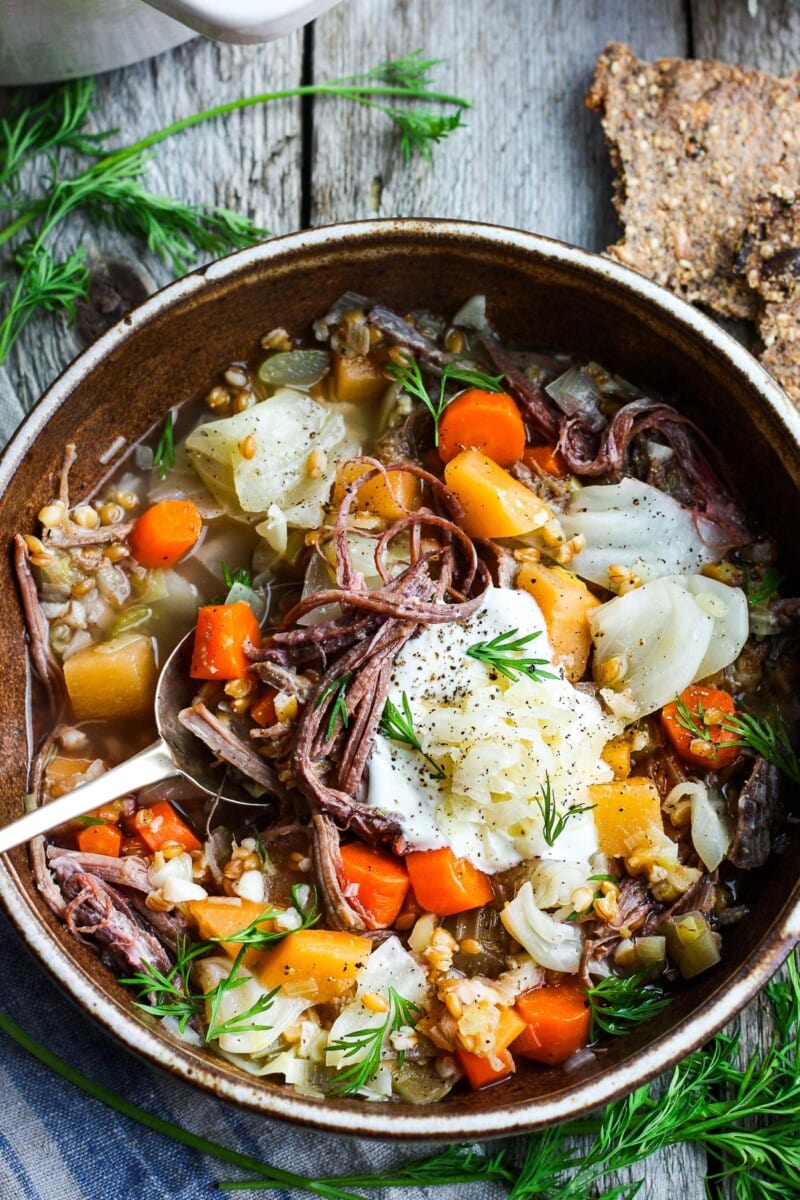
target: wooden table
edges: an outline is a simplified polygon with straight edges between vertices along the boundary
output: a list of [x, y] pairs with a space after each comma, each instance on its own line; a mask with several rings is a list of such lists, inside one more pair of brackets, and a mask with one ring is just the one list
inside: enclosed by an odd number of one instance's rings
[[[326, 99], [302, 106], [297, 100], [251, 109], [189, 131], [159, 151], [148, 174], [150, 187], [199, 203], [215, 202], [245, 211], [274, 234], [358, 217], [448, 216], [516, 226], [600, 250], [618, 235], [611, 203], [611, 173], [597, 118], [583, 107], [583, 99], [597, 55], [608, 40], [627, 41], [641, 57], [705, 55], [786, 72], [800, 67], [800, 6], [790, 0], [501, 0], [446, 2], [439, 0], [346, 0], [313, 26], [271, 46], [241, 48], [194, 41], [169, 54], [99, 78], [99, 127], [119, 127], [125, 143], [192, 111], [244, 95], [367, 70], [377, 62], [422, 47], [426, 56], [446, 59], [435, 74], [443, 89], [473, 99], [466, 127], [436, 149], [432, 163], [402, 164], [388, 122], [379, 114]], [[44, 318], [32, 323], [0, 377], [0, 404], [7, 429], [81, 347], [67, 321]], [[648, 1161], [644, 1196], [701, 1200], [706, 1163], [702, 1154], [680, 1147]], [[114, 233], [82, 231], [89, 257], [136, 260], [160, 286], [171, 277], [164, 266]], [[743, 1055], [748, 1056], [769, 1029], [766, 1005], [759, 1000], [741, 1017]]]

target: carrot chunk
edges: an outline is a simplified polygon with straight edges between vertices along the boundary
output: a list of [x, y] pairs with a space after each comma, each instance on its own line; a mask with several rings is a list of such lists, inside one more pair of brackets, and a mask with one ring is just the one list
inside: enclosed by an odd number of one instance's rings
[[202, 845], [193, 832], [178, 814], [168, 801], [159, 801], [150, 806], [141, 808], [136, 812], [133, 823], [136, 832], [151, 852], [163, 849], [167, 844], [179, 844], [187, 851], [201, 850]]
[[494, 894], [489, 877], [472, 865], [468, 860], [456, 858], [449, 846], [441, 849], [413, 852], [405, 856], [405, 862], [416, 898], [426, 911], [442, 916], [450, 915], [485, 905], [493, 900]]
[[244, 647], [247, 642], [256, 647], [261, 645], [259, 624], [249, 605], [244, 600], [237, 603], [205, 606], [199, 609], [190, 674], [192, 678], [199, 679], [225, 681], [240, 678], [246, 674], [250, 666]]
[[518, 407], [510, 395], [500, 392], [489, 392], [474, 387], [457, 396], [447, 407], [439, 423], [439, 454], [443, 463], [447, 463], [464, 450], [472, 448], [481, 451], [501, 467], [510, 467], [522, 457], [525, 444], [525, 428]]
[[150, 568], [173, 566], [196, 544], [202, 529], [202, 519], [196, 506], [189, 500], [167, 499], [153, 504], [139, 516], [130, 534], [129, 543], [132, 555], [141, 565]]
[[456, 1054], [459, 1064], [464, 1072], [471, 1087], [476, 1090], [498, 1083], [507, 1078], [514, 1073], [516, 1068], [512, 1054], [508, 1050], [504, 1050], [495, 1057], [499, 1062], [499, 1066], [491, 1059], [480, 1056], [457, 1047]]
[[723, 727], [721, 722], [736, 715], [735, 703], [729, 692], [701, 685], [694, 685], [687, 688], [679, 698], [681, 703], [688, 711], [687, 723], [693, 723], [704, 737], [698, 737], [697, 732], [686, 728], [681, 722], [677, 703], [673, 701], [662, 709], [661, 720], [664, 731], [676, 751], [684, 761], [693, 766], [716, 770], [731, 764], [739, 752], [738, 747], [723, 744], [736, 740], [736, 735]]
[[553, 443], [527, 447], [522, 455], [523, 462], [530, 467], [536, 467], [544, 473], [559, 478], [565, 478], [569, 473], [569, 469], [561, 454]]
[[[257, 920], [262, 913], [269, 911], [269, 905], [234, 897], [210, 896], [204, 899], [189, 901], [186, 906], [191, 918], [196, 924], [199, 937], [204, 940], [229, 938], [239, 933]], [[240, 960], [248, 970], [260, 964], [264, 956], [256, 950], [248, 949]], [[219, 944], [222, 951], [234, 960], [242, 949], [241, 942], [221, 940]], [[259, 928], [269, 931], [275, 930], [274, 920], [267, 919], [259, 923]]]
[[119, 857], [123, 837], [122, 832], [117, 825], [104, 822], [99, 822], [81, 829], [77, 836], [78, 847], [83, 854], [96, 854], [114, 857]]
[[387, 927], [392, 926], [402, 908], [409, 886], [408, 871], [402, 860], [391, 854], [372, 849], [360, 842], [354, 842], [341, 847], [341, 855], [346, 883], [357, 886], [357, 901], [372, 918], [376, 927]]
[[261, 728], [275, 725], [278, 719], [275, 706], [275, 698], [279, 692], [273, 687], [267, 687], [263, 693], [250, 707], [250, 716]]
[[[355, 509], [364, 509], [389, 522], [398, 521], [420, 506], [421, 494], [420, 482], [413, 473], [399, 469], [394, 469], [384, 474], [378, 474], [362, 483], [357, 490], [355, 500]], [[369, 473], [369, 467], [360, 462], [346, 461], [338, 468], [333, 497], [334, 504], [340, 505], [348, 487], [360, 477]]]
[[525, 1028], [511, 1044], [513, 1052], [543, 1063], [554, 1064], [563, 1062], [587, 1043], [590, 1023], [590, 1010], [585, 989], [574, 981], [556, 986], [544, 986], [524, 993], [517, 999], [516, 1011], [525, 1023]]

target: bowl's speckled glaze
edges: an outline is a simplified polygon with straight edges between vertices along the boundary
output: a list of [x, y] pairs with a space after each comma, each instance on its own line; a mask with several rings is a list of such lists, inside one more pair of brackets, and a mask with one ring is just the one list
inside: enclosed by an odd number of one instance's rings
[[[345, 289], [373, 294], [401, 311], [420, 306], [451, 314], [471, 293], [486, 292], [492, 325], [511, 341], [590, 357], [638, 382], [673, 396], [718, 443], [750, 511], [780, 538], [789, 538], [800, 520], [800, 418], [783, 393], [748, 353], [703, 315], [619, 264], [558, 243], [516, 231], [463, 223], [407, 220], [368, 222], [307, 232], [268, 242], [192, 274], [156, 295], [88, 350], [57, 380], [13, 439], [0, 465], [0, 537], [7, 548], [14, 532], [33, 530], [37, 511], [51, 495], [66, 441], [78, 443], [72, 495], [90, 490], [111, 467], [100, 467], [97, 457], [120, 435], [129, 446], [162, 421], [168, 406], [201, 393], [222, 365], [256, 349], [260, 333], [279, 324], [299, 333]], [[432, 1107], [308, 1099], [273, 1081], [254, 1079], [206, 1051], [173, 1039], [142, 1016], [91, 951], [67, 935], [36, 892], [25, 847], [0, 860], [0, 896], [28, 945], [76, 1001], [131, 1048], [216, 1094], [280, 1117], [335, 1131], [409, 1138], [468, 1138], [520, 1131], [580, 1114], [649, 1079], [706, 1039], [750, 1000], [790, 950], [800, 932], [800, 824], [788, 829], [786, 847], [758, 877], [758, 901], [751, 916], [728, 934], [722, 963], [680, 991], [674, 1004], [647, 1027], [602, 1049], [595, 1062], [569, 1076], [559, 1069], [523, 1067], [512, 1080], [488, 1091], [455, 1094]], [[0, 586], [0, 643], [6, 665], [0, 690], [0, 823], [20, 814], [26, 785], [28, 679], [22, 618], [8, 552]]]

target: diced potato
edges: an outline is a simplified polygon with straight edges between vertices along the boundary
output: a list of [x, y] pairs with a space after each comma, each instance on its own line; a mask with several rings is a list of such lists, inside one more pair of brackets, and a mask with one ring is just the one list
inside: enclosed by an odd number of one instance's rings
[[[203, 940], [226, 938], [239, 933], [257, 919], [269, 906], [265, 904], [236, 897], [219, 897], [213, 896], [205, 899], [189, 901], [186, 905], [189, 915], [196, 924], [199, 937]], [[222, 941], [219, 949], [232, 958], [236, 958], [241, 948], [241, 943]], [[250, 949], [243, 957], [243, 964], [250, 969], [261, 961], [262, 955]], [[260, 927], [269, 930], [274, 930], [274, 921], [266, 920]]]
[[68, 693], [76, 718], [80, 720], [102, 718], [123, 720], [140, 718], [152, 712], [158, 672], [152, 638], [129, 632], [107, 642], [89, 646], [72, 655], [64, 664], [64, 675]]
[[629, 737], [623, 735], [612, 739], [607, 743], [601, 754], [602, 759], [611, 767], [615, 780], [624, 780], [630, 775], [631, 765], [631, 743]]
[[476, 450], [468, 449], [457, 455], [445, 467], [445, 483], [462, 504], [465, 514], [463, 524], [465, 530], [472, 537], [498, 538], [522, 535], [543, 527], [552, 517], [550, 510], [534, 493], [488, 457]]
[[358, 973], [371, 951], [373, 945], [369, 939], [344, 932], [309, 929], [291, 933], [272, 950], [264, 954], [261, 965], [253, 968], [255, 976], [267, 991], [279, 986], [286, 996], [309, 999], [316, 1003], [325, 1003], [345, 995], [354, 987]]
[[334, 372], [335, 396], [337, 401], [359, 404], [377, 404], [389, 385], [388, 381], [381, 366], [366, 355], [347, 356], [336, 352], [334, 356]]
[[[421, 492], [419, 480], [410, 471], [394, 470], [388, 473], [388, 478], [380, 474], [362, 484], [358, 489], [355, 502], [355, 508], [369, 511], [389, 522], [397, 521], [419, 506]], [[368, 467], [359, 462], [348, 462], [339, 466], [334, 494], [334, 504], [340, 504], [350, 483], [367, 472]]]
[[601, 851], [610, 856], [626, 856], [635, 845], [641, 841], [642, 835], [652, 831], [663, 835], [663, 823], [660, 798], [657, 788], [651, 781], [640, 777], [606, 783], [589, 785], [589, 803], [594, 805], [594, 816]]
[[570, 681], [577, 682], [584, 674], [592, 644], [588, 613], [601, 603], [577, 576], [561, 567], [527, 563], [520, 568], [516, 584], [529, 592], [537, 602], [546, 622], [549, 638], [557, 660], [564, 668]]

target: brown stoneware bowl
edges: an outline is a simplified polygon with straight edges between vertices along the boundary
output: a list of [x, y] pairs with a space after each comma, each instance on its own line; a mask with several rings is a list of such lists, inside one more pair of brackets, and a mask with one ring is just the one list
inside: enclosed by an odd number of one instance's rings
[[[533, 347], [548, 347], [596, 360], [638, 382], [673, 396], [720, 447], [749, 511], [779, 537], [792, 537], [800, 522], [800, 418], [778, 386], [748, 353], [706, 317], [625, 267], [583, 251], [521, 232], [461, 222], [373, 221], [277, 238], [195, 272], [156, 295], [93, 345], [53, 385], [16, 435], [0, 464], [0, 538], [7, 549], [16, 531], [33, 531], [38, 509], [54, 492], [54, 478], [67, 440], [78, 443], [73, 496], [92, 491], [110, 468], [97, 460], [116, 439], [125, 438], [125, 451], [160, 423], [168, 406], [202, 393], [221, 366], [256, 350], [258, 334], [279, 324], [299, 333], [345, 289], [372, 294], [402, 312], [414, 306], [452, 314], [472, 293], [486, 292], [492, 325], [507, 339]], [[66, 934], [37, 893], [25, 847], [0, 860], [0, 895], [21, 934], [49, 972], [116, 1037], [152, 1061], [226, 1098], [276, 1116], [330, 1130], [406, 1138], [465, 1138], [521, 1131], [581, 1114], [640, 1085], [703, 1042], [751, 1000], [792, 947], [800, 929], [800, 825], [791, 825], [784, 849], [758, 877], [752, 914], [726, 936], [722, 963], [678, 991], [675, 1002], [646, 1027], [603, 1047], [593, 1062], [574, 1073], [525, 1065], [509, 1082], [479, 1093], [457, 1092], [433, 1107], [305, 1098], [279, 1083], [253, 1078], [210, 1053], [170, 1037], [142, 1014], [93, 953]], [[0, 823], [21, 814], [26, 789], [28, 666], [19, 600], [6, 548], [0, 592], [0, 639], [5, 667], [0, 695]]]

